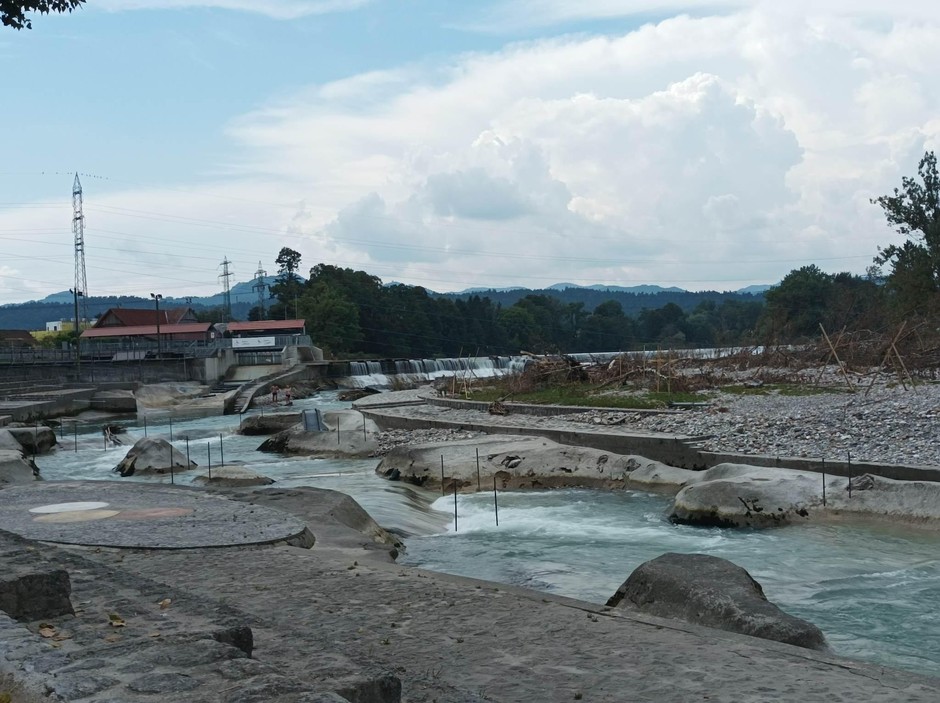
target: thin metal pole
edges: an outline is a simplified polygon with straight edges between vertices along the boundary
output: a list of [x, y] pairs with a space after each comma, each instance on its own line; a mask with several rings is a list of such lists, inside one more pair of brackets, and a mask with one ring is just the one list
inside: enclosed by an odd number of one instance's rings
[[440, 458], [441, 460], [441, 484], [442, 496], [446, 495], [444, 479], [444, 458], [442, 454]]
[[851, 452], [849, 451], [847, 452], [848, 466], [848, 496], [850, 500], [852, 496], [852, 484], [851, 486], [852, 477]]
[[224, 467], [224, 456], [223, 437], [221, 433], [219, 434], [220, 450], [220, 466]]
[[363, 418], [363, 438], [364, 442], [367, 441], [367, 437], [366, 422], [364, 415]]
[[825, 462], [825, 458], [822, 461], [822, 497], [823, 505], [825, 508], [827, 503], [826, 490], [826, 481]]
[[480, 465], [479, 453], [479, 450], [480, 449], [476, 448], [476, 465], [478, 484], [478, 491], [482, 490], [481, 489]]
[[172, 415], [170, 415], [169, 418], [169, 426], [170, 442], [174, 441], [173, 440], [173, 426]]
[[457, 480], [455, 476], [454, 481], [454, 516], [455, 534], [457, 531]]
[[211, 442], [207, 442], [207, 456], [208, 476], [211, 481]]
[[337, 446], [340, 446], [340, 433], [339, 420], [337, 420]]
[[175, 480], [173, 460], [173, 449], [172, 445], [169, 445], [170, 468], [171, 478], [171, 484], [175, 484]]
[[187, 467], [191, 466], [190, 456], [189, 439], [188, 434], [185, 439], [186, 443], [186, 447]]
[[74, 451], [77, 452], [77, 421], [73, 421], [74, 443]]
[[147, 421], [147, 416], [145, 415], [143, 419], [145, 436], [146, 437], [148, 436]]
[[496, 526], [500, 525], [499, 524], [498, 517], [498, 507], [497, 486], [497, 482], [495, 474], [493, 477], [494, 507], [496, 522]]

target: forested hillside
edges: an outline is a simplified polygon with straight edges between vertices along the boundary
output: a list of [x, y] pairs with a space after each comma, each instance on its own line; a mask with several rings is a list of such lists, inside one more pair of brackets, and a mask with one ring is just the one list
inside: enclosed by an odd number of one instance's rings
[[703, 302], [721, 303], [727, 300], [735, 300], [741, 302], [761, 302], [764, 294], [708, 291], [694, 292], [678, 290], [664, 290], [656, 292], [640, 293], [617, 290], [602, 290], [584, 287], [569, 287], [562, 289], [553, 288], [533, 290], [525, 289], [476, 291], [472, 293], [458, 293], [434, 294], [453, 300], [461, 299], [466, 300], [473, 295], [489, 298], [491, 302], [505, 307], [512, 306], [527, 296], [534, 295], [550, 296], [565, 304], [582, 304], [585, 311], [592, 312], [601, 304], [611, 301], [619, 303], [624, 313], [629, 316], [636, 317], [644, 310], [660, 308], [671, 303], [677, 305], [685, 312], [690, 312]]

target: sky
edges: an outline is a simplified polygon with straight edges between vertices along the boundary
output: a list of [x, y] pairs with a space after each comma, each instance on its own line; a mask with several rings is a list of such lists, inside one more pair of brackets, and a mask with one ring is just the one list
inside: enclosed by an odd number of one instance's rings
[[75, 172], [82, 182], [88, 295], [209, 295], [221, 290], [222, 261], [231, 261], [232, 283], [278, 271], [274, 260], [283, 246], [302, 253], [301, 272], [321, 263], [367, 271], [381, 279], [445, 291], [504, 286], [545, 287], [556, 283], [677, 286], [690, 290], [727, 290], [777, 282], [793, 269], [813, 263], [825, 271], [864, 274], [881, 247], [902, 241], [870, 199], [891, 192], [940, 138], [940, 4], [929, 0], [710, 0], [92, 0], [71, 15], [35, 17], [32, 30], [0, 29], [0, 304], [26, 301], [75, 287], [71, 191]]

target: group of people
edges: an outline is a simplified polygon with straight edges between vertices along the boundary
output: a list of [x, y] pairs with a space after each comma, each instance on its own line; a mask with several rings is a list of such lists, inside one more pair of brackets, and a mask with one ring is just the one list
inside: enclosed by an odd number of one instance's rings
[[[271, 389], [271, 402], [275, 405], [279, 404], [280, 394], [281, 390], [278, 385], [273, 385]], [[284, 394], [284, 404], [288, 406], [292, 405], [292, 391], [290, 386], [286, 386], [283, 390]]]

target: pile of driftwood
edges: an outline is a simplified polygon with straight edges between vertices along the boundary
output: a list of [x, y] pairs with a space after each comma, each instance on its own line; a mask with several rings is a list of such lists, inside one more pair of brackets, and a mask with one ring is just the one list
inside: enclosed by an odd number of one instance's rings
[[813, 385], [844, 385], [853, 392], [886, 376], [891, 377], [902, 386], [914, 388], [919, 381], [936, 379], [940, 370], [940, 337], [927, 337], [920, 328], [902, 324], [897, 330], [878, 333], [865, 330], [850, 332], [842, 330], [832, 335], [820, 325], [820, 338], [806, 344], [744, 347], [735, 349], [717, 350], [709, 356], [695, 350], [676, 350], [649, 352], [627, 352], [602, 365], [596, 363], [587, 369], [592, 382], [602, 386], [628, 385], [649, 390], [672, 392], [691, 392], [733, 384], [758, 385], [771, 383]]
[[504, 403], [515, 395], [563, 385], [589, 385], [595, 390], [622, 388], [667, 393], [691, 393], [729, 386], [760, 386], [768, 384], [843, 386], [852, 392], [867, 391], [879, 380], [893, 382], [916, 391], [916, 385], [923, 380], [936, 380], [940, 374], [940, 329], [929, 335], [925, 325], [909, 325], [905, 323], [890, 331], [874, 332], [866, 330], [829, 332], [821, 326], [819, 338], [800, 345], [765, 345], [714, 350], [669, 350], [624, 352], [611, 359], [608, 354], [582, 363], [569, 355], [538, 355], [523, 353], [530, 358], [523, 372], [502, 377], [498, 382], [505, 392], [489, 409], [494, 415], [507, 413]]

